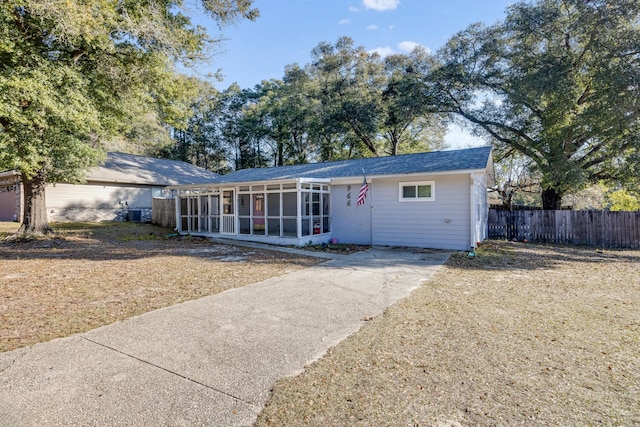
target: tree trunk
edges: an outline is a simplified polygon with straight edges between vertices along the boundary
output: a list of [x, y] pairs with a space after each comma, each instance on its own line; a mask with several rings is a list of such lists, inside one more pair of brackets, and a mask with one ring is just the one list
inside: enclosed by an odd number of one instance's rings
[[562, 194], [558, 193], [555, 188], [547, 188], [542, 191], [542, 204], [544, 210], [560, 210], [561, 208]]
[[22, 180], [24, 192], [23, 217], [22, 224], [17, 234], [48, 234], [53, 232], [48, 222], [47, 216], [45, 190], [46, 186], [46, 173], [43, 166], [38, 173], [30, 179], [22, 175]]
[[283, 166], [284, 164], [284, 143], [280, 141], [277, 141], [276, 144], [277, 147], [276, 152], [276, 162], [275, 166]]
[[390, 140], [391, 144], [391, 150], [390, 155], [392, 156], [396, 156], [398, 153], [398, 148], [399, 142], [397, 138], [394, 137]]
[[513, 199], [514, 193], [506, 190], [498, 190], [498, 194], [499, 194], [502, 200], [502, 206], [505, 210], [510, 211], [512, 210], [513, 204]]

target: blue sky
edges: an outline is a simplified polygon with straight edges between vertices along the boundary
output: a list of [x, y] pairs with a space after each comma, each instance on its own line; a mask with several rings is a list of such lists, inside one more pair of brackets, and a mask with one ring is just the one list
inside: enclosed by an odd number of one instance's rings
[[[491, 24], [503, 19], [507, 7], [514, 0], [279, 0], [254, 0], [254, 6], [260, 10], [260, 17], [254, 22], [246, 21], [224, 29], [223, 34], [226, 39], [222, 47], [224, 51], [216, 55], [209, 66], [198, 68], [204, 72], [214, 71], [221, 67], [224, 80], [215, 86], [222, 91], [236, 81], [242, 88], [251, 88], [263, 80], [283, 78], [285, 65], [296, 63], [302, 66], [310, 62], [310, 51], [322, 41], [334, 43], [342, 36], [350, 36], [357, 46], [362, 46], [369, 51], [377, 50], [382, 55], [390, 53], [403, 53], [418, 44], [434, 52], [453, 35], [475, 22]], [[216, 35], [217, 29], [198, 18], [197, 23], [211, 28], [210, 33]], [[456, 145], [466, 145], [460, 139], [465, 135], [459, 135]]]

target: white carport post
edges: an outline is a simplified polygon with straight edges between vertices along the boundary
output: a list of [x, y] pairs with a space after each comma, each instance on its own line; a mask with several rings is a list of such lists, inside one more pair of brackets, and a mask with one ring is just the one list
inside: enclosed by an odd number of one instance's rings
[[302, 238], [302, 209], [301, 204], [302, 200], [301, 191], [302, 187], [301, 184], [300, 179], [296, 179], [296, 195], [297, 205], [296, 209], [297, 215], [296, 214], [297, 234], [297, 238], [300, 239]]
[[175, 201], [176, 223], [176, 229], [179, 233], [182, 232], [182, 226], [181, 228], [182, 223], [181, 219], [180, 200], [180, 190], [175, 190], [176, 192]]

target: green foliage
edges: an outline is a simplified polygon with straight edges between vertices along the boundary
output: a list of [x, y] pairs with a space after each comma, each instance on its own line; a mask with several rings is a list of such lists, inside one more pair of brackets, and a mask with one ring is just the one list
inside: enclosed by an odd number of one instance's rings
[[373, 155], [378, 155], [378, 151], [375, 141], [379, 121], [382, 114], [381, 96], [384, 79], [382, 64], [378, 55], [367, 53], [363, 47], [354, 47], [353, 40], [347, 37], [342, 37], [334, 44], [322, 42], [312, 50], [312, 61], [309, 67], [309, 73], [317, 83], [317, 95], [321, 103], [321, 120], [328, 129], [332, 123], [340, 124], [342, 128], [353, 136]]
[[607, 194], [607, 198], [609, 205], [609, 210], [614, 211], [635, 211], [640, 210], [640, 198], [633, 195], [624, 189], [620, 189]]
[[264, 132], [257, 120], [260, 119], [253, 114], [246, 114], [257, 102], [258, 94], [254, 90], [243, 89], [234, 84], [222, 93], [219, 115], [221, 136], [229, 144], [234, 157], [233, 163], [236, 170], [245, 168], [264, 167], [267, 163], [261, 143], [261, 138]]
[[534, 3], [521, 1], [509, 7], [507, 16], [503, 22], [490, 27], [474, 25], [453, 37], [437, 55], [442, 65], [429, 79], [440, 94], [441, 110], [462, 117], [474, 125], [478, 133], [486, 136], [500, 149], [505, 147], [516, 149], [534, 162], [534, 171], [540, 173], [545, 208], [558, 208], [563, 194], [576, 191], [602, 179], [624, 181], [640, 173], [640, 119], [638, 70], [640, 66], [640, 8], [636, 1], [572, 0], [539, 0]]
[[[213, 106], [207, 120], [218, 125], [210, 137], [224, 142], [235, 169], [305, 163], [312, 161], [327, 161], [428, 151], [445, 148], [444, 139], [447, 123], [444, 116], [436, 112], [430, 86], [424, 84], [422, 76], [431, 70], [433, 59], [426, 51], [418, 49], [409, 55], [395, 55], [383, 60], [376, 54], [369, 54], [361, 47], [356, 47], [350, 38], [342, 37], [334, 44], [322, 42], [312, 50], [312, 62], [304, 67], [295, 64], [287, 66], [282, 79], [265, 81], [251, 89], [242, 89], [234, 84], [222, 93], [219, 105]], [[188, 141], [181, 132], [177, 137]]]
[[[79, 2], [60, 0], [7, 0], [0, 3], [0, 170], [14, 170], [21, 174], [25, 186], [26, 208], [37, 210], [37, 204], [44, 202], [43, 194], [34, 198], [32, 192], [43, 193], [46, 183], [82, 181], [86, 170], [104, 157], [104, 140], [122, 131], [136, 117], [152, 109], [163, 122], [179, 128], [186, 126], [190, 106], [189, 101], [197, 87], [193, 81], [177, 74], [174, 69], [175, 62], [187, 64], [203, 59], [218, 41], [207, 35], [201, 27], [192, 25], [189, 18], [183, 14], [185, 7], [182, 1], [158, 0], [151, 2], [136, 0], [116, 2], [108, 0], [90, 0]], [[200, 3], [207, 14], [220, 26], [245, 18], [254, 19], [257, 15], [249, 0], [218, 1], [204, 0]], [[44, 217], [25, 211], [25, 223]]]
[[563, 199], [563, 206], [569, 206], [575, 210], [603, 210], [607, 207], [606, 198], [608, 192], [611, 190], [602, 182], [583, 189], [577, 192], [566, 195]]
[[[640, 193], [632, 191], [627, 188], [622, 188], [618, 186], [608, 186], [604, 181], [584, 189], [574, 194], [570, 194], [563, 199], [563, 204], [570, 206], [574, 209], [579, 210], [588, 209], [618, 211], [633, 211], [640, 210]], [[628, 187], [632, 189], [638, 187]]]
[[444, 116], [437, 113], [435, 107], [436, 101], [433, 97], [430, 86], [423, 84], [423, 76], [428, 75], [431, 71], [435, 64], [434, 60], [423, 48], [417, 48], [408, 55], [392, 55], [384, 58], [384, 70], [386, 74], [386, 79], [381, 98], [383, 113], [379, 129], [385, 141], [383, 150], [392, 155], [438, 150], [445, 148], [443, 139], [447, 129], [447, 122]]
[[216, 120], [223, 102], [223, 96], [208, 83], [203, 81], [198, 81], [198, 89], [190, 104], [190, 116], [187, 121], [185, 129], [174, 129], [174, 137], [175, 145], [167, 150], [166, 156], [174, 159], [189, 162], [203, 168], [220, 173], [226, 171], [227, 166], [225, 162], [228, 150], [221, 137], [219, 120]]
[[171, 149], [174, 143], [170, 135], [168, 127], [160, 122], [157, 112], [151, 111], [141, 111], [140, 114], [133, 117], [131, 122], [126, 123], [120, 130], [121, 134], [114, 137], [103, 143], [103, 147], [108, 151], [123, 152], [145, 156], [162, 157], [163, 153], [168, 153]]
[[274, 142], [276, 158], [275, 164], [280, 165], [292, 163], [306, 163], [322, 145], [321, 141], [323, 130], [316, 114], [321, 102], [311, 94], [316, 92], [316, 84], [306, 72], [297, 65], [287, 66], [282, 81], [265, 82], [261, 88], [263, 92], [254, 113], [259, 113], [263, 120], [265, 132]]

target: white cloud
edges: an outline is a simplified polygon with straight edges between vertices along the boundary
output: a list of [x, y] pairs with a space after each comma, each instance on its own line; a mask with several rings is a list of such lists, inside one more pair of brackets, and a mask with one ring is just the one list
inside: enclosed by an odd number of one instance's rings
[[455, 124], [451, 124], [448, 128], [448, 131], [444, 139], [445, 143], [449, 146], [449, 149], [458, 149], [465, 148], [482, 146], [488, 143], [484, 140], [471, 134], [467, 129]]
[[399, 0], [363, 0], [363, 4], [366, 9], [371, 9], [379, 11], [393, 10], [396, 9], [400, 2]]
[[349, 6], [348, 10], [351, 12], [359, 12], [359, 9], [353, 6]]
[[367, 26], [366, 29], [369, 30], [378, 30], [379, 27], [376, 25], [372, 25], [374, 24]]
[[411, 52], [416, 46], [419, 46], [419, 44], [415, 42], [409, 41], [403, 41], [398, 44], [398, 48], [403, 51], [407, 52]]
[[341, 25], [344, 25], [349, 24], [352, 22], [348, 19], [344, 19], [337, 22]]
[[[418, 43], [410, 41], [403, 41], [398, 44], [397, 47], [400, 51], [405, 52], [411, 52], [414, 48], [419, 47], [423, 47], [427, 52], [431, 52], [427, 47], [422, 46]], [[398, 53], [391, 47], [387, 46], [385, 47], [378, 47], [367, 51], [371, 54], [373, 53], [377, 53], [383, 58]]]
[[383, 58], [390, 55], [394, 54], [395, 52], [392, 48], [387, 46], [388, 47], [380, 47], [369, 50], [368, 53], [372, 54], [373, 53], [377, 53]]

